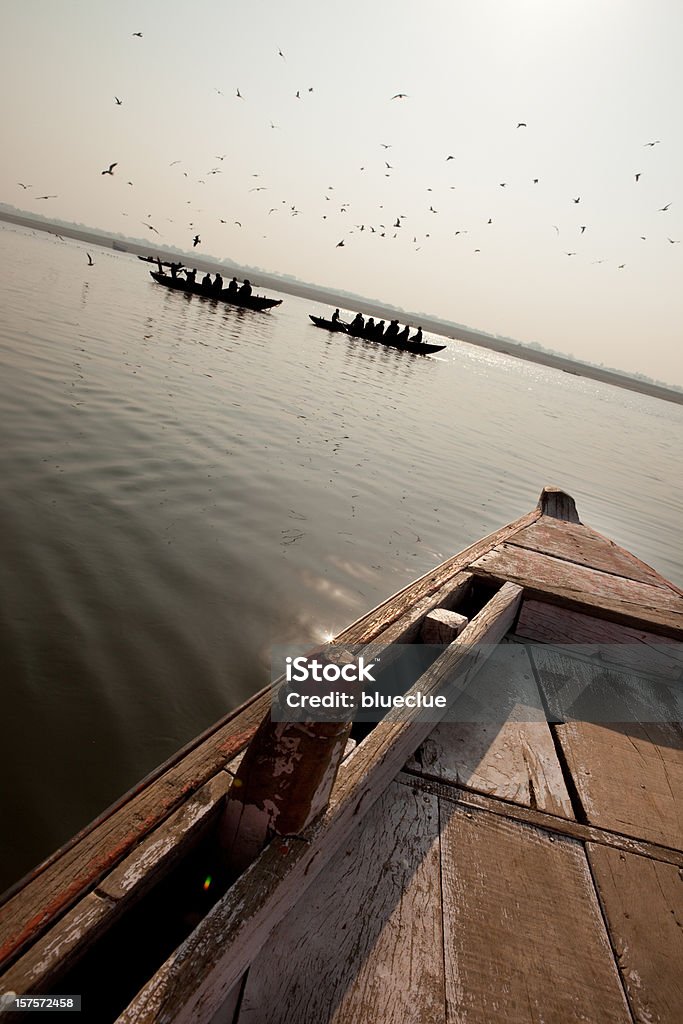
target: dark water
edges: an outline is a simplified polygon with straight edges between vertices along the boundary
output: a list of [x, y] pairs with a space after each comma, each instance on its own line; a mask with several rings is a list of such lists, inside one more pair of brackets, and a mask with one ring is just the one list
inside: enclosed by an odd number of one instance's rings
[[0, 670], [3, 694], [0, 764], [3, 849], [0, 890], [39, 861], [164, 758], [267, 681], [270, 645], [332, 633], [441, 560], [533, 507], [543, 483], [556, 483], [574, 494], [583, 519], [682, 583], [681, 407], [452, 342], [437, 358], [421, 358], [321, 332], [309, 324], [306, 313], [324, 310], [289, 296], [278, 310], [263, 316], [164, 291], [150, 281], [146, 265], [128, 256], [94, 250], [95, 266], [88, 269], [84, 245], [4, 225], [0, 230], [2, 489], [0, 496]]

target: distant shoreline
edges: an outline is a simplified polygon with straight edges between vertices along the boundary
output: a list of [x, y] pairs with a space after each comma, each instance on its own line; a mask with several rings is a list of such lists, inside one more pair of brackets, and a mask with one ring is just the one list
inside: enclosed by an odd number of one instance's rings
[[[624, 374], [551, 353], [453, 324], [439, 319], [381, 304], [356, 296], [335, 293], [329, 290], [284, 279], [280, 277], [193, 254], [192, 265], [204, 272], [229, 272], [241, 277], [246, 274], [258, 279], [256, 287], [274, 290], [353, 312], [360, 308], [364, 314], [388, 320], [397, 317], [402, 324], [420, 325], [425, 330], [449, 339], [463, 342], [571, 374], [605, 383], [683, 406], [683, 392], [663, 385], [652, 383]], [[1, 220], [134, 255], [151, 256], [159, 255], [166, 260], [182, 259], [184, 254], [127, 240], [123, 241], [109, 236], [15, 214], [0, 209]]]

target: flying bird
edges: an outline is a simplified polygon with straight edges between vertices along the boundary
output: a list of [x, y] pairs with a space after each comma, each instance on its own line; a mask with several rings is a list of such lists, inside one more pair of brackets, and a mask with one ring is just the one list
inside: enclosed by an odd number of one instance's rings
[[41, 200], [45, 200], [59, 197], [56, 195], [45, 195], [43, 196], [37, 196], [36, 198]]
[[243, 97], [240, 92], [239, 88], [237, 88], [236, 91], [236, 98], [243, 98]]
[[102, 176], [103, 175], [107, 174], [113, 176], [114, 170], [114, 168], [119, 164], [116, 162], [110, 164], [109, 168], [101, 171]]
[[667, 204], [662, 208], [659, 208], [661, 209], [657, 212], [666, 212], [672, 204], [671, 202]]
[[577, 204], [580, 202], [580, 197], [576, 197], [578, 198], [574, 198], [573, 201], [576, 205]]
[[389, 149], [387, 148], [392, 148], [392, 144], [382, 144], [384, 143], [380, 144], [382, 148]]
[[655, 141], [649, 142], [643, 145], [646, 147], [653, 147], [658, 144], [660, 144], [661, 140], [657, 140]]
[[539, 180], [538, 178], [534, 178], [533, 181], [534, 184], [536, 184], [540, 181]]
[[116, 105], [122, 105], [122, 103], [123, 101], [116, 96], [114, 98], [116, 102]]
[[336, 247], [343, 247], [344, 245], [344, 240], [342, 240], [338, 243], [337, 243]]
[[278, 54], [284, 59], [286, 59], [284, 55], [281, 50], [282, 49], [278, 49]]
[[679, 244], [680, 242], [680, 240], [676, 240], [669, 238], [668, 237], [668, 241], [672, 244]]
[[639, 172], [635, 174], [635, 181], [638, 182], [641, 175], [641, 172]]
[[393, 165], [391, 165], [387, 162], [385, 160], [385, 165], [387, 168], [388, 169], [393, 169]]
[[150, 224], [148, 224], [145, 222], [139, 222], [142, 224], [150, 230], [158, 234], [159, 232], [157, 229]]
[[32, 186], [31, 184], [27, 184], [29, 185], [19, 182], [18, 183], [24, 190], [31, 188]]
[[88, 258], [88, 265], [93, 267], [94, 263], [90, 254], [88, 253], [86, 253], [86, 254]]
[[584, 226], [581, 226], [580, 229], [581, 234], [583, 234], [585, 232], [586, 228], [585, 224]]
[[523, 127], [527, 127], [527, 124], [523, 122], [519, 122], [516, 126], [518, 128]]
[[196, 234], [193, 239], [193, 247], [196, 247], [201, 242], [200, 235]]
[[623, 269], [625, 268], [625, 264], [621, 264], [623, 265], [618, 265], [618, 269]]
[[238, 226], [242, 227], [242, 223], [236, 220], [233, 222]]
[[402, 98], [408, 98], [408, 94], [399, 93], [391, 97], [392, 101], [393, 99]]
[[450, 155], [448, 157], [447, 155], [446, 162], [447, 162], [454, 159], [454, 156]]
[[571, 256], [576, 255], [576, 252], [567, 252], [566, 254], [567, 256]]
[[506, 183], [499, 183], [500, 187], [506, 187]]
[[298, 89], [296, 93], [296, 98], [299, 99], [301, 99], [300, 92]]
[[143, 38], [143, 33], [141, 32], [135, 32], [132, 35], [135, 37]]

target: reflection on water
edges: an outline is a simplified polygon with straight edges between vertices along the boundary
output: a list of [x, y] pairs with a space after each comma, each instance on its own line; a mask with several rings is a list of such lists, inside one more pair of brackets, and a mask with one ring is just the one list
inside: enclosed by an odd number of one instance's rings
[[0, 811], [17, 825], [3, 859], [0, 888], [26, 870], [192, 736], [266, 682], [271, 644], [307, 640], [338, 629], [455, 551], [530, 509], [544, 483], [560, 484], [575, 495], [582, 517], [681, 583], [681, 497], [669, 484], [679, 478], [681, 408], [456, 343], [434, 357], [420, 357], [316, 329], [308, 320], [316, 305], [290, 297], [270, 313], [258, 314], [157, 287], [137, 259], [101, 250], [88, 268], [84, 245], [2, 226], [0, 300], [5, 316], [0, 343], [3, 370], [0, 380], [5, 445], [2, 452], [0, 634], [4, 703], [0, 771], [13, 782], [3, 793]]

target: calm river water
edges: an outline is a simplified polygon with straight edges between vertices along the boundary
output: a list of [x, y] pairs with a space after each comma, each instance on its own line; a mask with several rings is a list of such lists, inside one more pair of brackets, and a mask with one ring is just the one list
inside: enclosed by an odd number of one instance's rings
[[532, 508], [544, 483], [559, 484], [575, 496], [582, 519], [683, 584], [681, 407], [454, 342], [435, 358], [416, 357], [316, 330], [306, 316], [324, 309], [288, 295], [279, 310], [260, 315], [165, 291], [152, 283], [146, 265], [127, 255], [91, 248], [96, 266], [88, 268], [84, 244], [0, 225], [0, 403], [3, 433], [0, 503], [0, 607], [2, 890], [73, 834], [158, 763], [266, 682], [271, 644], [314, 639], [340, 628], [448, 555]]

